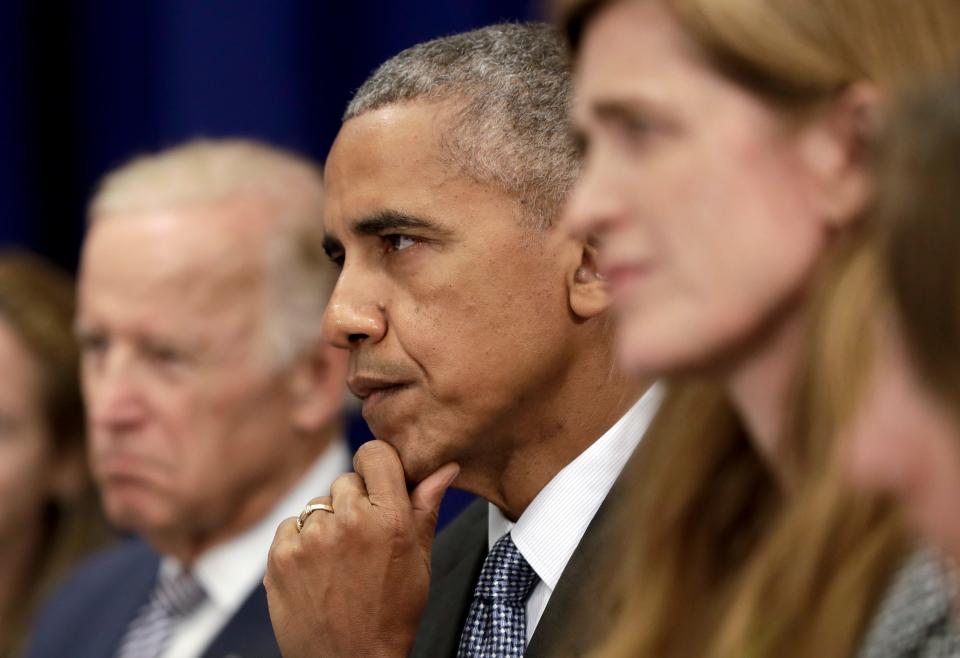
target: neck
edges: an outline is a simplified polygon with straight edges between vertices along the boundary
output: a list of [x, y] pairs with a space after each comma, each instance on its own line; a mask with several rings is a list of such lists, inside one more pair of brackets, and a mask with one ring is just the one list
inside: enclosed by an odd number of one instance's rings
[[[557, 377], [558, 389], [539, 405], [516, 409], [511, 416], [509, 439], [487, 437], [485, 455], [469, 460], [471, 467], [462, 470], [457, 486], [474, 493], [499, 507], [508, 519], [515, 521], [539, 493], [558, 473], [598, 439], [630, 409], [648, 388], [648, 384], [632, 381], [623, 376], [610, 360], [600, 359], [597, 363], [572, 365], [570, 371], [578, 376]], [[508, 449], [490, 450], [493, 445], [508, 445]]]
[[756, 448], [782, 482], [785, 476], [780, 466], [780, 450], [788, 399], [795, 376], [805, 336], [804, 314], [798, 312], [786, 317], [768, 332], [754, 349], [731, 368], [726, 378], [726, 388], [746, 427], [748, 433]]
[[146, 536], [148, 543], [159, 553], [176, 558], [184, 567], [189, 567], [204, 553], [241, 535], [255, 526], [291, 491], [313, 466], [319, 456], [326, 450], [334, 436], [339, 435], [339, 427], [328, 428], [312, 437], [298, 435], [295, 441], [289, 442], [291, 446], [282, 463], [272, 470], [268, 480], [252, 486], [243, 500], [232, 506], [225, 506], [225, 515], [221, 518], [212, 520], [209, 526], [199, 531], [195, 528], [187, 533], [180, 531]]

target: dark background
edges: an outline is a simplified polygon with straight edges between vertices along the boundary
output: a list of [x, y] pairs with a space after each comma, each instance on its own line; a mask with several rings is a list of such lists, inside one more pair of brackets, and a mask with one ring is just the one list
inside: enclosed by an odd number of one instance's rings
[[[322, 161], [337, 132], [341, 114], [352, 93], [380, 63], [402, 49], [424, 40], [504, 20], [523, 20], [539, 17], [542, 3], [535, 0], [359, 0], [355, 2], [321, 0], [0, 0], [0, 246], [24, 246], [74, 270], [83, 230], [84, 206], [99, 176], [140, 152], [155, 150], [195, 136], [248, 136], [263, 139]], [[351, 441], [356, 445], [369, 435], [361, 420], [351, 419]], [[450, 495], [445, 503], [444, 520], [466, 501], [464, 495]]]

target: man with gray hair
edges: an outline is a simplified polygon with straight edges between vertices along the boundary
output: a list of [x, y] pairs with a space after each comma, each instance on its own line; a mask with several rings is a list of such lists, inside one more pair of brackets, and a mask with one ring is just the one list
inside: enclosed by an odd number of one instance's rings
[[[609, 294], [590, 243], [556, 228], [555, 220], [577, 174], [579, 159], [565, 124], [572, 86], [564, 44], [551, 27], [537, 24], [498, 25], [421, 44], [388, 61], [357, 91], [326, 164], [325, 249], [341, 271], [323, 323], [326, 338], [349, 352], [348, 385], [363, 402], [363, 414], [377, 439], [363, 446], [354, 458], [355, 472], [335, 480], [329, 497], [315, 498], [299, 517], [278, 528], [265, 581], [278, 642], [287, 657], [556, 655], [564, 632], [576, 621], [579, 632], [564, 638], [563, 652], [580, 650], [594, 638], [588, 619], [591, 602], [578, 591], [595, 565], [606, 526], [598, 512], [637, 444], [656, 405], [656, 392], [624, 379], [616, 369], [608, 318]], [[433, 541], [438, 504], [451, 484], [482, 496]]]
[[89, 423], [89, 459], [109, 520], [136, 537], [90, 560], [52, 599], [35, 630], [30, 656], [86, 658], [129, 657], [280, 656], [270, 625], [262, 581], [275, 525], [349, 467], [349, 451], [339, 432], [346, 358], [319, 338], [320, 319], [334, 279], [319, 242], [323, 196], [320, 173], [308, 161], [262, 144], [244, 140], [201, 140], [135, 160], [105, 177], [92, 201], [79, 278], [77, 332], [82, 354], [82, 380]]

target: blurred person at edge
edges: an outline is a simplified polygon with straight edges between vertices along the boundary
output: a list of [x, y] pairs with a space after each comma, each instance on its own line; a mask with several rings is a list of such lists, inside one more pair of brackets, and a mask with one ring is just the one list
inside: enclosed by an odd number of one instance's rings
[[[878, 344], [872, 366], [870, 390], [847, 434], [848, 463], [852, 477], [864, 487], [892, 493], [906, 508], [917, 530], [944, 551], [954, 569], [960, 562], [960, 335], [960, 105], [960, 77], [948, 82], [942, 80], [907, 95], [892, 121], [880, 155], [876, 205], [871, 218], [876, 220], [880, 251], [879, 268], [889, 304], [872, 327]], [[848, 302], [851, 294], [862, 296], [862, 286], [844, 281], [848, 290], [837, 297]]]
[[574, 125], [584, 151], [584, 166], [564, 219], [570, 230], [596, 239], [599, 272], [609, 283], [617, 319], [619, 362], [639, 377], [670, 376], [677, 385], [644, 443], [656, 449], [645, 462], [630, 527], [633, 535], [618, 622], [598, 655], [671, 657], [955, 655], [956, 637], [949, 626], [948, 585], [930, 551], [912, 548], [902, 522], [888, 501], [853, 492], [844, 480], [837, 452], [840, 423], [852, 413], [857, 381], [836, 397], [825, 397], [815, 355], [831, 337], [817, 331], [819, 298], [857, 253], [871, 188], [869, 153], [880, 123], [883, 100], [920, 76], [950, 70], [960, 53], [960, 4], [953, 0], [614, 0], [566, 3], [564, 24], [576, 55]]
[[78, 372], [79, 358], [72, 331], [74, 308], [74, 287], [68, 275], [33, 254], [10, 250], [0, 252], [0, 391], [0, 587], [0, 657], [18, 656], [37, 608], [72, 565], [111, 538], [86, 464], [84, 419]]
[[[377, 439], [359, 448], [355, 470], [332, 485], [332, 513], [313, 513], [299, 532], [292, 518], [278, 528], [265, 581], [278, 639], [286, 657], [469, 656], [491, 649], [498, 658], [555, 656], [567, 628], [577, 626], [576, 643], [588, 643], [602, 630], [586, 622], [595, 600], [583, 593], [612, 528], [609, 511], [618, 505], [620, 471], [643, 450], [642, 436], [659, 400], [659, 388], [627, 380], [616, 368], [606, 285], [595, 275], [593, 246], [558, 227], [559, 213], [580, 164], [566, 125], [572, 88], [568, 55], [561, 35], [549, 24], [499, 24], [419, 44], [390, 58], [356, 91], [326, 164], [325, 247], [341, 271], [325, 317], [325, 337], [350, 352], [349, 385], [363, 400], [363, 414]], [[481, 497], [434, 538], [437, 504], [451, 484]]]
[[310, 162], [260, 143], [242, 140], [200, 140], [136, 159], [105, 177], [89, 206], [90, 226], [82, 249], [76, 327], [82, 355], [81, 373], [90, 429], [90, 461], [109, 519], [138, 538], [92, 559], [52, 598], [35, 630], [30, 656], [90, 658], [149, 655], [183, 658], [198, 656], [278, 656], [262, 584], [268, 550], [276, 525], [349, 468], [349, 451], [339, 431], [346, 361], [343, 354], [319, 341], [320, 321], [333, 278], [317, 239], [322, 225], [322, 180], [319, 172]]

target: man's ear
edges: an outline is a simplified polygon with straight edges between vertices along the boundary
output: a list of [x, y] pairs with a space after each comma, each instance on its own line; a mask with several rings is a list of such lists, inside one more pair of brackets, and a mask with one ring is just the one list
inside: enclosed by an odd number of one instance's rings
[[804, 131], [801, 146], [801, 155], [808, 170], [813, 174], [814, 192], [819, 213], [826, 221], [829, 228], [840, 229], [855, 221], [868, 203], [873, 191], [870, 167], [870, 153], [881, 128], [884, 107], [882, 93], [873, 83], [859, 82], [849, 86], [839, 93], [836, 99], [827, 105]]
[[578, 266], [569, 274], [569, 301], [572, 312], [579, 318], [588, 319], [595, 317], [603, 313], [609, 308], [611, 301], [606, 282], [598, 272], [596, 258], [597, 248], [588, 241], [581, 243], [581, 255]]
[[315, 345], [302, 355], [292, 369], [291, 376], [291, 388], [294, 400], [293, 423], [300, 430], [306, 432], [314, 432], [337, 420], [341, 411], [345, 395], [345, 383], [348, 352], [318, 340]]

